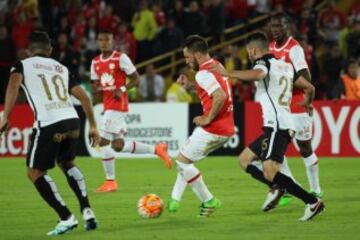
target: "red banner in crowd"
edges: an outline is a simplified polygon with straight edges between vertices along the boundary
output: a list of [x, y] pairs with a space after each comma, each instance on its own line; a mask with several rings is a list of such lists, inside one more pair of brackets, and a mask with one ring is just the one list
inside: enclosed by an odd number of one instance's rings
[[[32, 132], [32, 127], [34, 120], [34, 116], [32, 111], [29, 105], [23, 104], [25, 105], [17, 105], [14, 109], [10, 117], [10, 126], [7, 135], [7, 137], [3, 137], [0, 143], [0, 156], [22, 156], [26, 155], [29, 144], [30, 136]], [[0, 105], [0, 111], [3, 112], [3, 107], [4, 106]]]
[[[315, 108], [314, 115], [314, 127], [312, 145], [318, 156], [360, 156], [360, 102], [356, 101], [317, 101], [313, 103]], [[260, 105], [253, 102], [247, 102], [245, 105], [245, 135], [245, 146], [249, 145], [253, 140], [261, 134], [262, 120], [262, 115]], [[289, 147], [287, 154], [290, 156], [298, 156], [297, 147], [293, 142]]]

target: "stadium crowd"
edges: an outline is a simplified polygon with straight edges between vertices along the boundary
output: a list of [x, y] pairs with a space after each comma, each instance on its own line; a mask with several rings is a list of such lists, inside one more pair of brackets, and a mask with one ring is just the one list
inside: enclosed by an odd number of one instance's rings
[[[301, 0], [182, 0], [130, 0], [124, 1], [106, 0], [0, 0], [0, 103], [3, 103], [5, 90], [10, 68], [17, 59], [26, 58], [27, 36], [34, 30], [46, 30], [53, 40], [53, 57], [65, 65], [84, 83], [88, 82], [91, 59], [98, 53], [96, 38], [99, 29], [109, 29], [114, 33], [115, 48], [128, 54], [133, 62], [137, 63], [179, 47], [186, 36], [194, 33], [219, 38], [226, 28], [242, 23], [246, 23], [249, 19], [265, 14], [282, 11], [286, 12], [292, 20], [292, 35], [302, 44], [312, 75], [317, 99], [338, 99], [343, 98], [360, 100], [360, 72], [359, 68], [360, 46], [360, 1], [354, 1], [347, 11], [339, 10], [340, 1], [331, 1]], [[149, 65], [141, 78], [139, 92], [142, 101], [182, 101], [190, 102], [194, 99], [174, 82], [170, 84], [165, 84], [167, 76], [156, 75], [153, 65]], [[231, 45], [215, 54], [228, 70], [248, 67], [245, 59], [241, 59], [239, 52], [241, 46]], [[254, 86], [232, 81], [235, 98], [239, 101], [252, 99]], [[178, 72], [187, 72], [182, 67]], [[140, 99], [135, 96], [132, 100]], [[169, 78], [176, 79], [176, 75]]]

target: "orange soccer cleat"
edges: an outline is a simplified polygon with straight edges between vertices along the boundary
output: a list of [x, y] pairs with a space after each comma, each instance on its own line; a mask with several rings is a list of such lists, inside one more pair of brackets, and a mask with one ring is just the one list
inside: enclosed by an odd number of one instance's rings
[[117, 191], [118, 186], [116, 181], [114, 180], [106, 180], [100, 187], [95, 190], [95, 192], [100, 193], [113, 192]]
[[164, 161], [167, 168], [170, 169], [172, 165], [172, 160], [167, 151], [167, 144], [163, 143], [160, 143], [155, 146], [155, 153], [160, 159]]

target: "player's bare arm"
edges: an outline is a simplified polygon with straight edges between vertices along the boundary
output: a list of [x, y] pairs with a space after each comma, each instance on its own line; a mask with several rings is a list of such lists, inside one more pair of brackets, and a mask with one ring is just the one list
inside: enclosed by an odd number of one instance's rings
[[310, 116], [313, 114], [313, 109], [312, 102], [315, 96], [315, 88], [308, 80], [301, 76], [299, 76], [294, 83], [294, 86], [298, 88], [303, 90], [305, 94], [305, 98], [303, 103], [301, 103], [301, 107], [302, 106], [306, 109]]
[[227, 97], [224, 91], [220, 88], [216, 89], [211, 95], [212, 99], [212, 107], [208, 115], [207, 116], [201, 115], [203, 116], [198, 116], [193, 119], [193, 123], [197, 125], [198, 126], [205, 126], [212, 122], [212, 121], [217, 115], [223, 106]]
[[8, 124], [8, 119], [11, 112], [15, 105], [18, 95], [20, 86], [23, 80], [23, 75], [19, 73], [12, 73], [10, 76], [9, 82], [7, 87], [5, 99], [5, 104], [4, 108], [3, 115], [0, 122], [0, 134], [7, 130]]
[[297, 73], [298, 76], [300, 77], [300, 76], [304, 78], [306, 80], [311, 83], [311, 76], [310, 72], [308, 68], [306, 68], [299, 70]]
[[90, 124], [89, 137], [90, 142], [93, 147], [97, 145], [99, 143], [100, 137], [99, 133], [96, 126], [96, 123], [92, 107], [92, 104], [90, 99], [82, 88], [79, 85], [75, 86], [71, 89], [71, 94], [77, 98], [81, 103], [81, 105]]
[[115, 90], [114, 93], [114, 98], [116, 99], [120, 99], [121, 95], [129, 89], [134, 88], [132, 87], [137, 87], [139, 85], [140, 77], [137, 71], [135, 71], [135, 72], [127, 76], [129, 80], [125, 87], [120, 87], [120, 88]]
[[240, 70], [228, 71], [225, 69], [219, 64], [213, 64], [210, 69], [222, 75], [223, 76], [231, 78], [235, 78], [240, 79], [244, 81], [258, 81], [262, 79], [266, 76], [266, 74], [263, 70], [259, 69], [247, 70]]

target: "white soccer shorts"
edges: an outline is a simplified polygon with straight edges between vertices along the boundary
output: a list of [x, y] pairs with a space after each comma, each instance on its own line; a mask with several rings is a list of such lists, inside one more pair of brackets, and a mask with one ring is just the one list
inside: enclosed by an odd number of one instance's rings
[[222, 146], [228, 141], [230, 137], [226, 136], [222, 136], [210, 133], [206, 131], [201, 127], [197, 127], [192, 134], [187, 140], [184, 146], [181, 148], [180, 153], [190, 160], [194, 161], [198, 161], [204, 158], [209, 154]]
[[293, 114], [296, 132], [295, 135], [295, 139], [298, 140], [303, 141], [307, 141], [312, 139], [313, 131], [313, 118], [307, 113], [297, 113]]
[[127, 113], [113, 110], [106, 110], [103, 115], [100, 127], [100, 135], [101, 137], [106, 139], [112, 141], [116, 139], [124, 138], [127, 132], [125, 118]]

